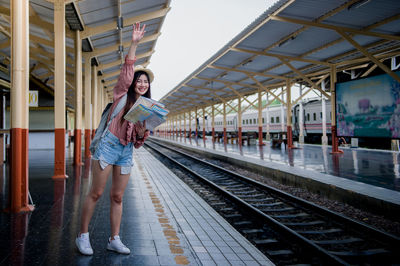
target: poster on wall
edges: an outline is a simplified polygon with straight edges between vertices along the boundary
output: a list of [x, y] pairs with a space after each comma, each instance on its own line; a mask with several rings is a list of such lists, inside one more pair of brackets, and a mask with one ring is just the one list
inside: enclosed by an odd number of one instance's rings
[[[376, 137], [400, 139], [400, 83], [388, 75], [384, 74], [380, 75], [336, 84], [336, 110], [337, 136], [360, 137]], [[400, 72], [395, 72], [396, 75], [400, 76]]]

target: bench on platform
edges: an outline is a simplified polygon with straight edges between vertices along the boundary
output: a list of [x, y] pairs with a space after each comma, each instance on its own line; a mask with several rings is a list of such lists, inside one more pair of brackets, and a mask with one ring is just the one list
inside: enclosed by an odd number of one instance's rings
[[271, 141], [273, 149], [274, 148], [280, 148], [282, 143], [284, 143], [285, 147], [286, 150], [287, 140], [288, 139], [272, 139]]

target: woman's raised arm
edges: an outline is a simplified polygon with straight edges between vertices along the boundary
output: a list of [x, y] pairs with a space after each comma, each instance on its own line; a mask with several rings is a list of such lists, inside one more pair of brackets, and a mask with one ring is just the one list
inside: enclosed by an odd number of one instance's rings
[[134, 60], [135, 58], [136, 49], [138, 44], [143, 37], [145, 32], [145, 29], [146, 25], [143, 25], [141, 29], [140, 25], [141, 26], [139, 22], [133, 25], [132, 37], [132, 41], [127, 57], [130, 60]]
[[141, 26], [139, 22], [133, 25], [132, 37], [132, 41], [127, 55], [119, 76], [118, 81], [114, 89], [113, 97], [115, 101], [127, 92], [133, 80], [134, 74], [134, 67], [133, 65], [135, 61], [135, 55], [138, 44], [143, 37], [145, 32], [145, 25]]

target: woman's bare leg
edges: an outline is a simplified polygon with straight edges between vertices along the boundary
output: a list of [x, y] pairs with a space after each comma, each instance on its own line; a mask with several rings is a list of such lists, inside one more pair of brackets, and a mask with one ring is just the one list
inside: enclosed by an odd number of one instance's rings
[[130, 174], [121, 174], [121, 166], [114, 166], [113, 168], [112, 187], [110, 193], [110, 200], [111, 204], [110, 215], [111, 230], [111, 234], [112, 240], [114, 236], [119, 235], [121, 219], [122, 215], [122, 200], [124, 192], [129, 180]]
[[92, 160], [92, 183], [90, 191], [86, 197], [84, 204], [82, 209], [81, 220], [80, 234], [88, 232], [88, 227], [94, 211], [96, 204], [98, 200], [101, 196], [104, 190], [109, 175], [113, 165], [108, 165], [103, 171], [101, 168], [98, 160]]

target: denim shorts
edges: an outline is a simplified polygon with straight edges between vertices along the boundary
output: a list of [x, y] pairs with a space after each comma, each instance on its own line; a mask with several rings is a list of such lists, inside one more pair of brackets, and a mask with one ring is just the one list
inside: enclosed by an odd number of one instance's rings
[[133, 143], [131, 142], [125, 146], [120, 143], [120, 140], [107, 129], [106, 128], [106, 132], [104, 136], [100, 141], [99, 145], [97, 147], [95, 153], [92, 158], [94, 160], [98, 160], [102, 170], [109, 165], [114, 165], [121, 166], [121, 174], [130, 174], [133, 165], [132, 161], [133, 153]]

